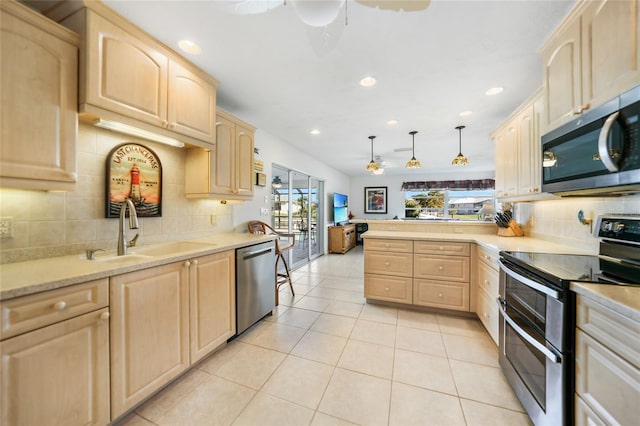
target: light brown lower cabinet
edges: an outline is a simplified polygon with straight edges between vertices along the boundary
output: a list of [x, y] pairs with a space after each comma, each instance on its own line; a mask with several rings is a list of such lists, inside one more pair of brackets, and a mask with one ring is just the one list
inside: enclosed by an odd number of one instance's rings
[[213, 351], [235, 333], [235, 254], [233, 250], [183, 261], [111, 277], [111, 382], [112, 416], [114, 420], [159, 389], [195, 362]]
[[76, 425], [90, 424], [103, 425], [110, 423], [109, 407], [109, 308], [105, 308], [4, 340], [1, 344], [2, 361], [0, 367], [2, 406], [0, 422], [3, 426]]

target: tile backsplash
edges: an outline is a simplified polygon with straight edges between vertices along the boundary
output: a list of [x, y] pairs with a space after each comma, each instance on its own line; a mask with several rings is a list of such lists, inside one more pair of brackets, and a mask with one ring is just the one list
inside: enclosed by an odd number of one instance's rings
[[[599, 240], [593, 236], [593, 227], [598, 214], [635, 214], [640, 215], [640, 195], [630, 195], [615, 197], [568, 197], [555, 200], [549, 200], [523, 203], [519, 203], [514, 206], [515, 220], [522, 225], [526, 235], [552, 241], [561, 241], [566, 244], [585, 247], [597, 254]], [[578, 213], [582, 209], [585, 217], [593, 219], [593, 225], [583, 225], [578, 219]]]
[[78, 182], [74, 192], [53, 192], [0, 189], [0, 217], [13, 217], [13, 238], [0, 239], [0, 263], [4, 263], [80, 253], [89, 248], [116, 249], [118, 233], [118, 218], [105, 218], [106, 170], [107, 157], [112, 148], [125, 142], [136, 142], [151, 148], [161, 160], [163, 169], [162, 196], [162, 217], [152, 218], [140, 218], [138, 230], [126, 230], [128, 239], [139, 232], [138, 245], [144, 245], [180, 239], [196, 238], [217, 233], [233, 231], [232, 204], [224, 205], [214, 200], [186, 199], [185, 194], [185, 150], [126, 136], [81, 123], [79, 127], [78, 150]]

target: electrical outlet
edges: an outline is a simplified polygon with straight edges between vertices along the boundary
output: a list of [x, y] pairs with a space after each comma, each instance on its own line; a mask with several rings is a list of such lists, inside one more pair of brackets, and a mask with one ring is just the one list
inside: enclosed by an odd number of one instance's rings
[[0, 239], [11, 238], [13, 238], [13, 217], [0, 217]]
[[268, 216], [269, 214], [269, 209], [265, 208], [261, 208], [261, 215], [264, 216]]

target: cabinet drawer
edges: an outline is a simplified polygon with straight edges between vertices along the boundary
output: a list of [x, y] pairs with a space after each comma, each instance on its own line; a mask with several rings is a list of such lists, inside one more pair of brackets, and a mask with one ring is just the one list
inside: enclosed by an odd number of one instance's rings
[[497, 250], [493, 250], [477, 245], [477, 256], [479, 260], [483, 263], [487, 265], [496, 271], [499, 271], [499, 253]]
[[386, 276], [365, 274], [365, 279], [364, 288], [365, 298], [390, 301], [402, 303], [412, 303], [412, 279], [407, 277]]
[[396, 252], [411, 253], [413, 250], [413, 241], [402, 240], [386, 239], [380, 239], [364, 238], [364, 247], [365, 251], [372, 250], [384, 251], [389, 252]]
[[364, 265], [364, 269], [365, 273], [372, 274], [392, 275], [396, 276], [411, 277], [413, 272], [412, 263], [412, 257], [409, 255], [396, 253], [380, 252], [365, 252]]
[[499, 273], [486, 264], [482, 262], [478, 262], [478, 279], [477, 283], [480, 290], [485, 292], [487, 295], [495, 300], [499, 293]]
[[470, 243], [464, 243], [444, 241], [416, 241], [414, 245], [414, 253], [419, 254], [451, 255], [458, 256], [470, 256]]
[[21, 297], [0, 302], [1, 318], [1, 338], [3, 339], [39, 328], [73, 317], [108, 306], [109, 302], [108, 278], [99, 280], [27, 296]]
[[470, 275], [470, 265], [469, 258], [450, 256], [438, 256], [414, 255], [414, 276], [417, 278], [429, 278], [439, 280], [456, 281], [465, 283], [469, 283]]
[[498, 307], [496, 301], [496, 297], [492, 297], [482, 290], [478, 291], [476, 303], [477, 303], [475, 311], [480, 320], [491, 337], [498, 346], [499, 332], [499, 318]]
[[469, 311], [469, 285], [455, 282], [437, 282], [426, 280], [416, 279], [414, 282], [414, 294], [413, 296], [414, 304], [463, 311]]
[[637, 401], [640, 393], [640, 370], [629, 363], [580, 330], [576, 334], [576, 391], [591, 409], [602, 419], [606, 419], [608, 424], [615, 424], [626, 425], [637, 424], [640, 414], [640, 406]]
[[577, 312], [576, 323], [577, 327], [597, 340], [605, 346], [609, 348], [636, 367], [640, 369], [640, 339], [637, 338], [640, 333], [640, 324], [628, 318], [623, 316], [604, 306], [587, 298], [577, 295]]

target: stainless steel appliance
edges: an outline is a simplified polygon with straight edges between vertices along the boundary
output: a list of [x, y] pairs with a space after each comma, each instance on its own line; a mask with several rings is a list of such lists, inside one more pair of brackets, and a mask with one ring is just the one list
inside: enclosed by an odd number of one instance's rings
[[502, 251], [500, 261], [500, 288], [498, 301], [500, 310], [499, 361], [504, 374], [535, 425], [573, 425], [575, 325], [575, 295], [570, 289], [570, 282], [582, 282], [625, 285], [640, 285], [640, 216], [610, 215], [598, 217], [595, 236], [602, 238], [598, 256]]
[[256, 322], [271, 312], [275, 307], [275, 245], [273, 241], [262, 243], [241, 248], [236, 250], [236, 322], [237, 336]]
[[564, 195], [609, 194], [640, 192], [640, 85], [633, 89], [590, 111], [542, 137], [543, 152], [542, 191]]

